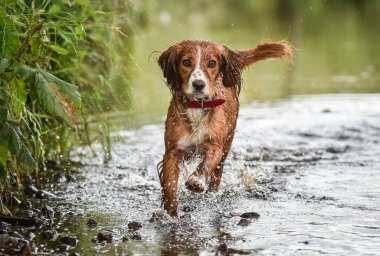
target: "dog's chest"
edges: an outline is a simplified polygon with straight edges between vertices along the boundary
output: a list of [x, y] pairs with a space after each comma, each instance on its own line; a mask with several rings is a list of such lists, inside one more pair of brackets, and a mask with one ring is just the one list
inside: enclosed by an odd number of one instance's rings
[[198, 147], [198, 145], [202, 143], [209, 130], [208, 127], [207, 123], [208, 113], [206, 113], [201, 109], [187, 109], [186, 114], [190, 122], [190, 131], [183, 136], [179, 141], [178, 144], [179, 148], [184, 149], [191, 147]]

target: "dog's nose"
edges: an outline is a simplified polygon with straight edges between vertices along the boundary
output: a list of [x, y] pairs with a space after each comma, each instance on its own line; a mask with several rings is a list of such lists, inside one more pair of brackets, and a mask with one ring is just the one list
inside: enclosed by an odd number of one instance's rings
[[201, 80], [195, 80], [192, 82], [192, 86], [193, 86], [195, 90], [200, 91], [206, 86], [206, 85], [205, 81]]

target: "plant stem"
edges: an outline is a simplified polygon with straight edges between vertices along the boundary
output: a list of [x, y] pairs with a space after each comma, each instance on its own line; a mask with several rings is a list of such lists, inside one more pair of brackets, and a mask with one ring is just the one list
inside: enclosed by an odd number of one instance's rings
[[15, 60], [20, 60], [21, 57], [26, 47], [27, 47], [32, 36], [40, 30], [41, 30], [43, 26], [43, 22], [41, 21], [34, 26], [34, 27], [28, 31], [28, 35], [27, 36], [23, 41], [21, 45], [20, 45], [11, 61], [12, 64], [14, 61]]

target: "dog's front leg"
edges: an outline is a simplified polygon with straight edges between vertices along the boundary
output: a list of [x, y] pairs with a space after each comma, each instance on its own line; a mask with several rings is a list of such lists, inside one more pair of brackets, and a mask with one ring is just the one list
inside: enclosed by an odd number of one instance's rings
[[213, 144], [206, 144], [204, 148], [204, 158], [197, 168], [197, 169], [188, 179], [185, 185], [191, 191], [199, 193], [204, 191], [209, 181], [209, 178], [213, 170], [216, 169], [221, 160], [222, 156], [222, 151], [221, 146]]
[[179, 174], [179, 165], [183, 158], [184, 153], [180, 150], [176, 149], [165, 153], [163, 158], [162, 167], [159, 174], [160, 178], [161, 185], [162, 191], [162, 202], [166, 211], [173, 217], [178, 217], [178, 213], [177, 210], [178, 206], [177, 195], [178, 184]]

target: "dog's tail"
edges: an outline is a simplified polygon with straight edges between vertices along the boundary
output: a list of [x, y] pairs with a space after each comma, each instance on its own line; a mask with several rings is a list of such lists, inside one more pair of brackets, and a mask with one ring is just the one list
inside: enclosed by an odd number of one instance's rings
[[256, 46], [255, 48], [241, 51], [239, 53], [242, 59], [243, 66], [246, 67], [258, 61], [267, 59], [272, 58], [286, 58], [291, 61], [293, 57], [293, 48], [290, 44], [286, 43], [272, 42], [266, 42], [268, 43], [263, 43]]

